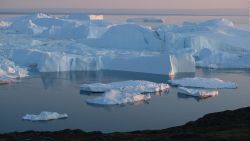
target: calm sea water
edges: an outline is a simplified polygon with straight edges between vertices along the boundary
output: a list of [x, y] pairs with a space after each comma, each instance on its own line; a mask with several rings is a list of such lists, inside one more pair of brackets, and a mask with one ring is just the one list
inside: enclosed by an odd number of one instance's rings
[[[177, 93], [177, 89], [173, 87], [169, 92], [153, 95], [151, 100], [146, 103], [129, 104], [120, 106], [105, 107], [88, 105], [85, 101], [88, 98], [92, 98], [98, 96], [80, 92], [80, 84], [86, 83], [101, 82], [107, 83], [117, 81], [142, 79], [157, 82], [167, 82], [169, 76], [115, 71], [83, 72], [45, 73], [38, 73], [26, 78], [19, 80], [22, 82], [5, 85], [0, 86], [0, 132], [20, 131], [31, 130], [48, 130], [53, 131], [67, 128], [76, 129], [81, 129], [87, 131], [93, 131], [97, 130], [105, 132], [123, 131], [127, 131], [149, 129], [161, 129], [174, 126], [181, 125], [189, 121], [195, 120], [205, 114], [219, 111], [236, 109], [242, 107], [250, 106], [249, 102], [250, 96], [249, 92], [250, 76], [250, 70], [206, 70], [198, 69], [195, 74], [189, 74], [180, 76], [176, 76], [177, 78], [198, 76], [207, 77], [217, 77], [225, 80], [234, 81], [239, 85], [238, 89], [219, 90], [219, 96], [202, 100], [200, 100], [190, 97], [186, 97]], [[38, 113], [43, 110], [54, 111], [61, 113], [69, 113], [68, 119], [45, 122], [32, 122], [24, 121], [20, 118], [27, 113]]]

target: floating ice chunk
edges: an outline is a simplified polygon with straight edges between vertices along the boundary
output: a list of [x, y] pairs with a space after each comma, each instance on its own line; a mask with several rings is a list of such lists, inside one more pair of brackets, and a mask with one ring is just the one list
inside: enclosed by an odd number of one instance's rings
[[172, 85], [174, 85], [186, 87], [202, 88], [217, 89], [233, 89], [237, 88], [237, 84], [233, 82], [225, 81], [222, 80], [217, 78], [206, 78], [197, 77], [193, 78], [186, 78], [175, 80], [169, 80], [168, 82]]
[[146, 101], [150, 99], [151, 98], [150, 94], [145, 95], [143, 94], [137, 94], [125, 93], [118, 90], [112, 90], [111, 88], [111, 90], [107, 92], [102, 96], [91, 99], [87, 99], [86, 101], [88, 104], [103, 105], [116, 105], [129, 103], [133, 103], [141, 101]]
[[201, 98], [205, 98], [217, 96], [219, 93], [218, 91], [203, 90], [201, 89], [194, 89], [182, 87], [178, 87], [180, 93], [183, 94], [196, 97]]
[[164, 21], [164, 20], [157, 18], [150, 17], [147, 17], [143, 18], [131, 18], [127, 19], [127, 22], [135, 23], [139, 22], [144, 23], [163, 23]]
[[106, 84], [101, 83], [87, 84], [83, 84], [79, 87], [82, 91], [99, 92], [104, 92], [108, 91], [112, 89], [115, 89], [125, 93], [135, 93], [139, 94], [144, 93], [150, 93], [164, 91], [170, 88], [168, 84], [158, 83], [160, 84], [156, 83], [142, 80], [127, 80], [129, 81], [114, 82]]
[[27, 114], [21, 118], [24, 120], [35, 121], [45, 121], [59, 119], [68, 118], [68, 115], [66, 114], [60, 114], [56, 112], [54, 112], [42, 111], [41, 113], [37, 115], [33, 114]]

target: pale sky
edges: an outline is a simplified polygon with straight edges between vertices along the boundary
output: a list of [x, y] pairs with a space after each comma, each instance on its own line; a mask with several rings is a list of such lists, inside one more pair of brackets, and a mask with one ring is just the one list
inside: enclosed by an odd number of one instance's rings
[[248, 4], [247, 0], [0, 0], [0, 8], [76, 8], [99, 9], [115, 9], [119, 8], [128, 9], [246, 9]]

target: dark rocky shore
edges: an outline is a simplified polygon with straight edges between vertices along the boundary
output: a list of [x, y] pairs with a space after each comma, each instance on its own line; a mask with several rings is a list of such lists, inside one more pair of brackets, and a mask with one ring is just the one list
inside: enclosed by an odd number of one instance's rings
[[125, 141], [129, 140], [136, 141], [250, 141], [250, 107], [249, 107], [231, 111], [227, 111], [216, 113], [208, 114], [201, 118], [192, 122], [188, 122], [186, 125], [160, 130], [149, 130], [129, 132], [117, 132], [108, 134], [104, 134], [100, 132], [86, 132], [79, 130], [65, 130], [53, 132], [38, 132], [34, 131], [20, 132], [16, 132], [5, 134], [0, 134], [0, 141]]

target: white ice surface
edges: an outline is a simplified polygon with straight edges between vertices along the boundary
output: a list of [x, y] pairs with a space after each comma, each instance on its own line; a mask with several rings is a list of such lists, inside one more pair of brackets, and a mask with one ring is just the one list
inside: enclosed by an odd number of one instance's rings
[[68, 118], [68, 115], [66, 114], [60, 114], [56, 112], [54, 112], [42, 111], [41, 113], [36, 115], [37, 114], [27, 114], [21, 118], [24, 120], [35, 121], [44, 121], [53, 120], [65, 118]]
[[217, 96], [219, 93], [219, 92], [215, 90], [211, 90], [195, 89], [183, 87], [178, 87], [180, 93], [183, 94], [196, 97], [201, 98], [205, 98]]
[[0, 56], [0, 84], [4, 84], [8, 83], [15, 82], [16, 77], [17, 78], [20, 78], [28, 76], [28, 71], [25, 69], [15, 65], [15, 63], [7, 59], [5, 58], [7, 57]]
[[115, 90], [111, 89], [110, 91], [105, 92], [103, 96], [100, 96], [92, 99], [88, 99], [85, 101], [89, 104], [102, 105], [117, 105], [129, 103], [133, 103], [141, 101], [146, 101], [150, 99], [151, 98], [150, 94], [138, 94], [132, 93], [134, 94], [118, 91], [120, 90]]
[[195, 61], [192, 55], [184, 52], [184, 54], [182, 51], [181, 53], [177, 53], [169, 55], [170, 59], [169, 57], [170, 63], [170, 68], [169, 75], [174, 75], [180, 73], [194, 73], [195, 71]]
[[111, 90], [112, 89], [118, 90], [124, 93], [140, 94], [143, 93], [150, 93], [164, 91], [170, 88], [168, 84], [158, 83], [151, 82], [142, 80], [127, 80], [129, 81], [114, 82], [106, 84], [100, 83], [87, 84], [83, 84], [79, 87], [82, 91], [99, 92], [106, 92]]
[[193, 78], [185, 78], [174, 80], [169, 80], [168, 82], [172, 85], [174, 85], [186, 87], [202, 88], [217, 89], [233, 89], [237, 88], [237, 84], [233, 82], [225, 81], [222, 80], [218, 78], [206, 78], [197, 77]]

